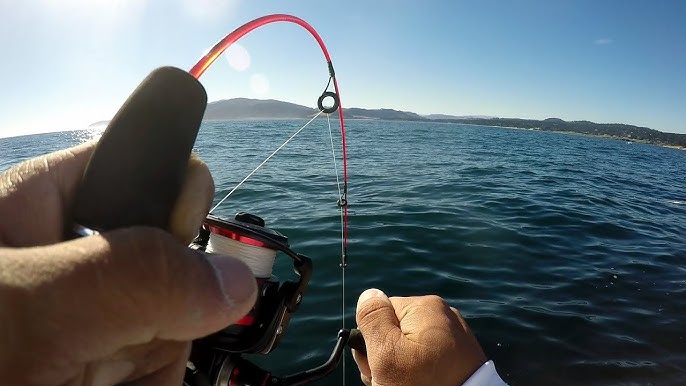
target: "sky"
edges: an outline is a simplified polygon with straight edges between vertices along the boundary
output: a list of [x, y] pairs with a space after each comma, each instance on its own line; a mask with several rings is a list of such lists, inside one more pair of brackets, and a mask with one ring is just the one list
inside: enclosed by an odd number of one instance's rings
[[[95, 122], [110, 119], [137, 84], [154, 68], [168, 64], [187, 70], [221, 38], [244, 23], [266, 14], [285, 13], [303, 18], [317, 30], [328, 47], [337, 73], [342, 107], [389, 108], [426, 114], [481, 115], [538, 119], [552, 117], [608, 123], [627, 123], [669, 132], [686, 132], [686, 1], [580, 0], [459, 1], [349, 0], [331, 1], [283, 0], [0, 0], [0, 137], [85, 127]], [[292, 23], [276, 23], [261, 27], [242, 38], [201, 77], [210, 101], [239, 97], [282, 100], [314, 107], [329, 77], [321, 50], [307, 31]]]

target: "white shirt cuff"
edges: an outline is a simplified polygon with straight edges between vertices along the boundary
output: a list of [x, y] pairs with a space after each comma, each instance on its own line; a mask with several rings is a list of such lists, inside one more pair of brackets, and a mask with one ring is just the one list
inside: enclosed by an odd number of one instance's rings
[[496, 371], [493, 361], [489, 361], [485, 363], [474, 373], [471, 376], [462, 386], [508, 386], [500, 377]]

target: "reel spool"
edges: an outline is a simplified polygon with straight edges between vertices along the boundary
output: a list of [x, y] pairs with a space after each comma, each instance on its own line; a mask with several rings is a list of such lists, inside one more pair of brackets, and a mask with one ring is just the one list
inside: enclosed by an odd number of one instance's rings
[[[259, 291], [255, 307], [244, 317], [235, 324], [227, 327], [221, 331], [199, 341], [199, 345], [230, 353], [251, 353], [268, 354], [276, 347], [290, 319], [290, 315], [297, 310], [312, 272], [312, 262], [308, 257], [291, 250], [286, 236], [265, 226], [265, 221], [256, 215], [240, 212], [232, 219], [225, 219], [212, 215], [208, 215], [198, 237], [193, 242], [190, 247], [210, 253], [219, 253], [231, 256], [245, 262], [256, 277]], [[298, 282], [286, 281], [281, 284], [278, 279], [272, 275], [272, 269], [278, 252], [282, 252], [292, 258], [295, 272], [299, 277]]]
[[[208, 253], [217, 253], [235, 257], [244, 262], [251, 270], [255, 276], [258, 282], [270, 279], [277, 251], [264, 243], [239, 232], [232, 228], [229, 222], [218, 218], [211, 223], [205, 225], [209, 231], [209, 238], [205, 251]], [[247, 213], [238, 213], [235, 218], [235, 221], [242, 223], [246, 226], [253, 225], [256, 232], [260, 232], [271, 235], [288, 248], [288, 241], [287, 237], [275, 231], [265, 228], [264, 220], [257, 216]]]

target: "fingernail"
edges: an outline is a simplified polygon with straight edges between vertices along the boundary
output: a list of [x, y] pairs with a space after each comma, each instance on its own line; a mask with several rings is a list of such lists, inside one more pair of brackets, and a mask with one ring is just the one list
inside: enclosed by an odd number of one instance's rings
[[365, 302], [370, 299], [375, 298], [387, 298], [386, 294], [382, 291], [378, 289], [374, 288], [373, 288], [365, 290], [360, 296], [359, 296], [357, 304], [357, 306], [358, 310], [360, 306]]
[[132, 362], [121, 360], [104, 362], [94, 365], [91, 384], [94, 386], [108, 386], [118, 384], [120, 383], [130, 376], [135, 371], [135, 366]]
[[230, 307], [247, 303], [252, 308], [257, 290], [255, 277], [248, 267], [240, 261], [234, 258], [222, 255], [214, 254], [206, 254], [206, 258], [214, 268], [226, 301]]

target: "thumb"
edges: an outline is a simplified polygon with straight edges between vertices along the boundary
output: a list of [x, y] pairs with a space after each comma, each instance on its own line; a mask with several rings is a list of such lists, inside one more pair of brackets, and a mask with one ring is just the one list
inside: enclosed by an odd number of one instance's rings
[[[256, 288], [254, 276], [244, 264], [230, 257], [204, 255], [189, 249], [177, 241], [168, 233], [158, 229], [137, 227], [124, 229], [44, 247], [0, 251], [0, 255], [11, 253], [2, 259], [6, 275], [0, 274], [0, 288], [21, 288], [23, 302], [16, 302], [20, 315], [5, 315], [0, 318], [0, 325], [7, 321], [20, 320], [20, 325], [12, 326], [21, 349], [14, 353], [58, 353], [69, 356], [58, 360], [85, 361], [109, 355], [123, 347], [150, 342], [154, 339], [185, 341], [204, 336], [230, 325], [248, 312], [255, 302]], [[31, 358], [14, 358], [19, 363], [28, 363]]]
[[377, 357], [377, 353], [381, 350], [387, 349], [401, 339], [402, 334], [399, 325], [399, 321], [394, 308], [391, 302], [384, 292], [380, 290], [372, 288], [363, 292], [358, 299], [356, 314], [357, 327], [362, 333], [364, 337], [367, 350], [369, 357]]

